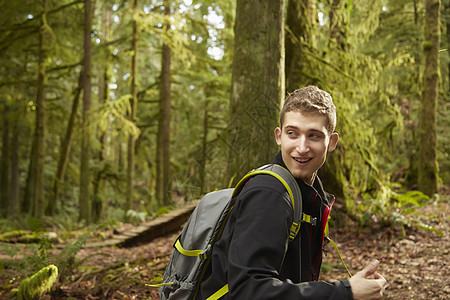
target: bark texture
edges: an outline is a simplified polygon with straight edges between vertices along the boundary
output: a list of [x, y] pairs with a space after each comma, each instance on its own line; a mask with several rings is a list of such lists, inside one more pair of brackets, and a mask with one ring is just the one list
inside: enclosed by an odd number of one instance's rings
[[84, 15], [85, 19], [84, 38], [84, 69], [82, 82], [83, 84], [83, 91], [82, 134], [81, 156], [80, 177], [80, 188], [79, 203], [80, 205], [79, 218], [89, 224], [91, 220], [90, 182], [90, 166], [89, 161], [91, 156], [90, 139], [90, 124], [91, 102], [91, 35], [92, 13], [92, 4], [91, 0], [85, 0], [85, 11]]
[[[156, 164], [156, 196], [160, 206], [168, 205], [171, 201], [170, 192], [171, 188], [170, 175], [170, 126], [171, 104], [171, 49], [169, 45], [163, 42], [162, 51], [162, 67], [161, 74], [160, 97], [159, 122], [157, 155]], [[164, 3], [166, 18], [170, 13], [170, 9], [171, 5], [169, 0], [165, 0]], [[167, 23], [165, 28], [167, 32], [171, 25]]]
[[418, 182], [419, 180], [419, 188], [426, 194], [430, 196], [438, 191], [438, 174], [437, 151], [436, 121], [437, 117], [438, 90], [439, 84], [439, 55], [440, 33], [440, 0], [426, 0], [425, 33], [424, 49], [425, 59], [425, 66], [423, 80], [423, 94], [420, 121], [420, 143], [419, 147], [420, 153]]
[[278, 124], [280, 106], [284, 96], [284, 1], [238, 0], [237, 4], [235, 28], [234, 56], [232, 74], [232, 87], [230, 103], [231, 118], [229, 146], [229, 159], [228, 178], [233, 177], [237, 179], [249, 170], [271, 161], [277, 150], [273, 130]]

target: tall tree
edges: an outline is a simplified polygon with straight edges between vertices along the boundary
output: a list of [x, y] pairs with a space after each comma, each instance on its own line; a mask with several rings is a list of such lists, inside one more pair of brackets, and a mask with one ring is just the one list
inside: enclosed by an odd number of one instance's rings
[[330, 37], [329, 42], [336, 44], [338, 49], [345, 51], [348, 47], [348, 35], [349, 15], [349, 11], [348, 5], [351, 5], [351, 1], [349, 4], [347, 0], [329, 0], [330, 8], [329, 12], [330, 32]]
[[81, 88], [83, 73], [84, 71], [82, 70], [79, 75], [78, 84], [73, 93], [74, 97], [73, 98], [72, 108], [70, 116], [68, 122], [65, 135], [60, 147], [59, 156], [56, 173], [53, 180], [53, 184], [52, 193], [47, 205], [46, 212], [49, 215], [54, 215], [60, 191], [60, 185], [63, 181], [65, 174], [66, 168], [69, 160], [69, 156], [73, 140], [73, 134], [75, 121], [77, 114], [82, 86]]
[[[157, 152], [156, 165], [156, 196], [161, 206], [170, 204], [171, 199], [170, 194], [170, 129], [171, 107], [171, 48], [167, 42], [163, 41], [162, 50], [161, 75], [160, 88], [160, 99], [159, 112]], [[165, 34], [169, 32], [170, 28], [171, 0], [164, 0], [165, 30]]]
[[11, 147], [12, 151], [11, 155], [10, 174], [11, 174], [9, 183], [10, 187], [9, 192], [8, 216], [12, 216], [19, 212], [19, 152], [19, 132], [20, 134], [19, 125], [19, 117], [20, 113], [18, 108], [16, 104], [14, 113], [12, 116], [11, 124], [12, 122], [11, 129], [12, 134], [11, 141]]
[[315, 45], [314, 38], [315, 10], [313, 0], [289, 0], [288, 5], [286, 23], [287, 23], [286, 42], [286, 90], [290, 92], [302, 86], [314, 83], [316, 84], [317, 79], [314, 70], [311, 66], [312, 60], [306, 55], [310, 51], [314, 51]]
[[[450, 0], [447, 0], [445, 6], [445, 10], [446, 19], [445, 17], [446, 22], [447, 46], [447, 53], [450, 53]], [[447, 95], [450, 94], [450, 59], [448, 59], [447, 66]], [[449, 56], [450, 58], [450, 54], [446, 54]]]
[[9, 182], [10, 152], [10, 148], [9, 144], [10, 138], [10, 130], [9, 109], [9, 104], [5, 101], [2, 108], [3, 110], [2, 114], [4, 115], [2, 123], [2, 142], [1, 153], [0, 168], [1, 166], [0, 175], [0, 216], [6, 214], [8, 208], [9, 188]]
[[418, 184], [421, 190], [428, 195], [432, 195], [438, 191], [438, 168], [437, 155], [436, 122], [439, 81], [439, 57], [440, 35], [440, 0], [426, 0], [425, 33], [424, 49], [425, 61], [425, 67], [423, 77], [423, 92], [420, 119], [420, 142], [419, 151], [420, 151]]
[[232, 73], [232, 81], [230, 105], [231, 118], [229, 147], [228, 172], [231, 177], [235, 176], [239, 177], [245, 172], [271, 160], [277, 148], [273, 136], [273, 130], [277, 126], [280, 107], [284, 94], [284, 0], [272, 1], [248, 0], [237, 0], [236, 12], [234, 54]]
[[[129, 114], [129, 118], [132, 123], [136, 123], [136, 113], [138, 101], [137, 92], [138, 83], [137, 82], [137, 59], [138, 49], [137, 45], [138, 39], [138, 10], [139, 0], [134, 0], [133, 9], [133, 26], [132, 24], [133, 30], [131, 48], [132, 49], [131, 66], [131, 86], [130, 90], [131, 94], [130, 103], [131, 110]], [[131, 132], [128, 137], [127, 162], [127, 192], [126, 197], [125, 212], [132, 208], [133, 201], [134, 186], [135, 163], [135, 150], [136, 138]]]
[[90, 182], [90, 166], [89, 161], [91, 156], [90, 137], [91, 92], [91, 37], [92, 11], [92, 0], [84, 0], [84, 47], [83, 70], [83, 77], [82, 81], [83, 89], [83, 99], [82, 122], [81, 162], [80, 169], [80, 180], [79, 211], [79, 218], [89, 224], [91, 220]]
[[46, 18], [47, 18], [47, 0], [42, 0], [42, 13], [40, 25], [39, 36], [38, 72], [37, 87], [35, 134], [35, 162], [33, 172], [34, 183], [33, 190], [32, 215], [35, 217], [41, 217], [43, 213], [44, 197], [44, 175], [45, 153], [45, 107], [46, 95], [45, 91], [46, 77], [46, 63], [45, 34], [48, 26]]
[[[111, 58], [112, 58], [110, 45], [111, 39], [112, 11], [112, 3], [105, 1], [102, 6], [101, 11], [102, 11], [101, 15], [103, 54], [102, 58], [99, 61], [98, 92], [99, 104], [106, 106], [110, 103], [110, 87], [109, 87], [111, 76]], [[96, 156], [101, 163], [101, 167], [96, 172], [95, 177], [93, 180], [93, 196], [92, 211], [93, 221], [97, 223], [102, 217], [104, 210], [104, 198], [101, 194], [102, 190], [102, 182], [105, 173], [109, 166], [108, 157], [108, 143], [110, 127], [110, 115], [108, 114], [103, 128], [99, 128], [98, 139], [101, 147]]]

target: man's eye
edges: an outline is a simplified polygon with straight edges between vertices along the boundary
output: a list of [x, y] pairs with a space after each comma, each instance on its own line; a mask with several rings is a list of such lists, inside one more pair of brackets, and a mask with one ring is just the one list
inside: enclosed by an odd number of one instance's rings
[[295, 132], [291, 131], [288, 131], [287, 134], [289, 136], [295, 136]]

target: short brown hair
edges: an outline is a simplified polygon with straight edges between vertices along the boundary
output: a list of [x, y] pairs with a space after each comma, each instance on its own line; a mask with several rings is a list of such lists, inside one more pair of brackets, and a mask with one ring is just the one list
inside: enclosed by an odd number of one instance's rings
[[296, 90], [288, 95], [285, 101], [280, 114], [280, 125], [283, 126], [284, 117], [287, 112], [294, 111], [298, 111], [302, 113], [318, 113], [326, 116], [328, 120], [327, 129], [330, 134], [334, 132], [336, 125], [336, 109], [331, 96], [328, 92], [322, 90], [315, 86], [308, 86]]

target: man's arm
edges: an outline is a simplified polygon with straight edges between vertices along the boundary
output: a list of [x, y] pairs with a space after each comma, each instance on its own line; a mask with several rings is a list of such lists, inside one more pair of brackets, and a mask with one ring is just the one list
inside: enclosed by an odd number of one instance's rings
[[387, 282], [383, 276], [376, 272], [379, 264], [379, 260], [375, 260], [367, 265], [363, 270], [359, 272], [349, 279], [354, 300], [364, 299], [365, 300], [377, 299], [381, 299]]

